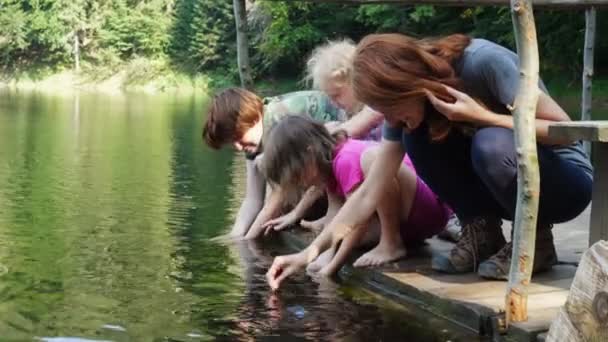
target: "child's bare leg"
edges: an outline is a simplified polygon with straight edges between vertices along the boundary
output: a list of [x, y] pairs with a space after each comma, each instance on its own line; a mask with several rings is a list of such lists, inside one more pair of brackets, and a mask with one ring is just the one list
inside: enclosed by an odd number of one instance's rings
[[405, 222], [409, 216], [409, 212], [411, 209], [416, 189], [416, 175], [408, 168], [402, 166], [397, 177], [394, 181], [394, 186], [389, 187], [385, 195], [378, 205], [377, 210], [381, 225], [381, 234], [380, 241], [376, 247], [362, 256], [354, 262], [354, 266], [358, 267], [373, 266], [378, 266], [401, 258], [406, 256], [407, 252], [402, 239], [400, 229], [401, 222]]

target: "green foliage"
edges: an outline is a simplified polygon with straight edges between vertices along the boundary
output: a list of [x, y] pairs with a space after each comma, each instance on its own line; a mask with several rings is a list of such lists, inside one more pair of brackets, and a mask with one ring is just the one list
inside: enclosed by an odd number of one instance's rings
[[[210, 75], [211, 83], [224, 84], [235, 83], [238, 78], [236, 62], [234, 16], [231, 0], [0, 0], [0, 71], [55, 70], [74, 65], [76, 42], [84, 72], [103, 79], [123, 69], [142, 68], [132, 74], [136, 82], [157, 72], [147, 61], [162, 61], [162, 72], [173, 70], [193, 74], [202, 73]], [[513, 49], [515, 44], [510, 12], [507, 7], [472, 7], [466, 8], [397, 4], [374, 4], [360, 5], [296, 1], [256, 0], [248, 15], [251, 61], [256, 79], [298, 78], [307, 58], [314, 46], [333, 39], [350, 38], [356, 41], [367, 34], [375, 32], [400, 32], [417, 37], [437, 36], [458, 32], [489, 39]], [[578, 11], [536, 9], [536, 17], [543, 74], [576, 80], [580, 77], [584, 31], [584, 12]], [[596, 70], [603, 72], [608, 64], [608, 41], [600, 39], [608, 32], [608, 13], [598, 11]]]
[[15, 66], [28, 63], [45, 63], [52, 64], [64, 62], [69, 54], [65, 48], [64, 39], [67, 29], [59, 16], [61, 12], [61, 2], [26, 0], [19, 1], [13, 0], [2, 0], [0, 4], [0, 24], [2, 28], [0, 32], [0, 43], [2, 47], [2, 56], [1, 65], [15, 64]]
[[376, 28], [376, 31], [392, 31], [402, 26], [405, 19], [404, 12], [405, 14], [405, 6], [401, 6], [397, 12], [395, 6], [391, 5], [364, 5], [359, 8], [356, 18], [356, 20], [360, 22]]
[[257, 10], [265, 12], [269, 22], [267, 26], [257, 31], [253, 39], [257, 48], [254, 60], [259, 72], [274, 71], [293, 76], [299, 72], [307, 56], [315, 46], [328, 40], [345, 37], [360, 38], [367, 30], [356, 21], [357, 6], [338, 4], [321, 4], [301, 2], [273, 1], [259, 1]]
[[226, 58], [228, 56], [235, 56], [236, 52], [234, 46], [235, 37], [234, 18], [232, 0], [177, 0], [172, 29], [172, 39], [170, 45], [170, 53], [174, 63], [196, 71], [212, 68], [225, 68], [230, 64], [236, 64], [236, 57]]
[[169, 37], [167, 32], [170, 24], [170, 19], [162, 12], [158, 2], [142, 3], [132, 7], [128, 7], [128, 2], [116, 1], [114, 11], [111, 16], [108, 16], [100, 32], [100, 44], [102, 48], [112, 48], [119, 52], [120, 56], [124, 58], [128, 58], [134, 56], [155, 56], [163, 54], [167, 45]]

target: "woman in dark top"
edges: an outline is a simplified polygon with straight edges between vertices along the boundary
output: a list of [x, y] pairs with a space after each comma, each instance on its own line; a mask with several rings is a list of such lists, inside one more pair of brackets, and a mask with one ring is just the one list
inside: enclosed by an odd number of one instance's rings
[[[508, 49], [483, 39], [473, 39], [464, 35], [453, 35], [437, 39], [419, 40], [399, 34], [368, 35], [358, 45], [353, 62], [353, 85], [357, 98], [385, 116], [382, 147], [368, 177], [331, 223], [339, 233], [325, 243], [308, 249], [306, 258], [314, 259], [317, 253], [360, 224], [397, 170], [404, 153], [408, 153], [421, 177], [437, 195], [454, 209], [463, 224], [462, 237], [448, 255], [436, 255], [431, 263], [435, 270], [450, 273], [477, 272], [485, 278], [504, 279], [508, 277], [512, 247], [511, 243], [506, 243], [501, 229], [502, 219], [512, 220], [515, 214], [517, 182], [517, 165], [513, 131], [513, 118], [509, 109], [514, 103], [519, 84], [519, 61], [517, 55]], [[536, 127], [541, 183], [534, 272], [538, 272], [552, 267], [557, 261], [551, 230], [553, 224], [573, 219], [587, 207], [591, 198], [592, 168], [580, 142], [557, 141], [547, 136], [550, 122], [571, 120], [567, 114], [548, 94], [541, 81], [536, 113]], [[275, 287], [288, 275], [299, 269], [302, 256], [285, 256], [277, 258], [268, 273], [269, 282]]]

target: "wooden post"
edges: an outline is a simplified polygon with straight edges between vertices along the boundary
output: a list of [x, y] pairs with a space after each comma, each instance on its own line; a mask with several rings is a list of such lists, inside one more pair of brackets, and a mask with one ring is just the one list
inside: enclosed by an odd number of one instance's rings
[[249, 60], [247, 30], [247, 21], [245, 0], [233, 0], [234, 15], [235, 19], [237, 43], [237, 60], [240, 78], [242, 87], [251, 89], [253, 85]]
[[592, 160], [594, 164], [594, 179], [591, 210], [589, 246], [600, 240], [608, 240], [608, 165], [608, 143], [604, 142], [597, 142], [593, 144], [592, 152], [593, 156]]
[[511, 0], [512, 17], [517, 45], [517, 50], [520, 60], [520, 84], [513, 108], [515, 144], [518, 162], [518, 181], [517, 204], [514, 222], [513, 251], [506, 297], [506, 315], [507, 323], [527, 321], [527, 287], [530, 282], [533, 267], [539, 197], [540, 181], [536, 143], [535, 114], [539, 94], [538, 81], [539, 59], [536, 30], [531, 0]]
[[[593, 7], [587, 9], [585, 13], [586, 23], [584, 49], [584, 60], [582, 78], [582, 90], [581, 113], [581, 120], [586, 121], [591, 119], [592, 95], [592, 79], [594, 71], [594, 52], [596, 20], [596, 9]], [[590, 142], [586, 141], [584, 143], [586, 152], [590, 154]]]

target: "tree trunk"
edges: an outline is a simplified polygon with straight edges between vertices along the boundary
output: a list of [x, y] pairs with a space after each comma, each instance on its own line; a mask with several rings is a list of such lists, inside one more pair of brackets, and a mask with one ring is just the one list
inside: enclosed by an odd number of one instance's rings
[[74, 38], [74, 56], [75, 62], [74, 66], [75, 68], [75, 72], [78, 73], [80, 72], [80, 47], [79, 40], [78, 31], [75, 31]]
[[535, 114], [539, 94], [538, 81], [539, 59], [535, 24], [531, 0], [511, 0], [511, 8], [518, 54], [520, 59], [520, 80], [519, 89], [512, 111], [514, 119], [514, 132], [518, 163], [518, 179], [517, 204], [514, 222], [513, 251], [506, 297], [506, 312], [507, 324], [527, 320], [527, 287], [530, 282], [533, 267], [539, 197], [540, 181], [536, 143]]
[[569, 294], [566, 302], [551, 325], [546, 341], [550, 342], [567, 341], [571, 342], [598, 341], [608, 341], [608, 241], [599, 241], [593, 245], [583, 254], [570, 288]]
[[[594, 51], [596, 22], [596, 9], [592, 7], [587, 9], [585, 13], [586, 23], [584, 50], [584, 61], [582, 77], [582, 91], [581, 114], [581, 120], [591, 120], [592, 94], [592, 79], [594, 71]], [[584, 143], [586, 152], [590, 154], [590, 143], [586, 141]]]
[[234, 14], [235, 18], [237, 42], [237, 60], [240, 78], [242, 87], [250, 89], [252, 88], [253, 83], [249, 61], [247, 29], [247, 21], [245, 0], [233, 0]]

